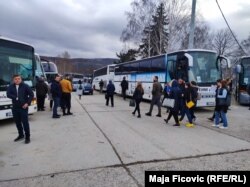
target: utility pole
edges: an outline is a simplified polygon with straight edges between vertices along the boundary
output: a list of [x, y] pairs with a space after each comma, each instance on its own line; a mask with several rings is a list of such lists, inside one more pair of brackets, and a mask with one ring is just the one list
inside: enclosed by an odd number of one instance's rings
[[191, 49], [193, 48], [194, 42], [194, 37], [195, 21], [195, 14], [196, 4], [196, 0], [193, 0], [192, 3], [192, 8], [191, 19], [190, 28], [189, 37], [189, 41], [188, 48]]

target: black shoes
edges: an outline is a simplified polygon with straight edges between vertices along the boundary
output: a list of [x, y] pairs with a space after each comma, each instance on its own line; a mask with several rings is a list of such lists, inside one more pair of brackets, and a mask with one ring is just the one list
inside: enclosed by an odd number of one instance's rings
[[213, 121], [214, 121], [214, 118], [210, 117], [212, 118], [207, 118], [208, 120]]
[[167, 123], [168, 123], [168, 120], [166, 119], [163, 120]]
[[30, 138], [26, 138], [25, 140], [25, 144], [29, 144], [30, 142]]
[[52, 116], [52, 118], [60, 118], [60, 115], [54, 115], [56, 116]]
[[[15, 139], [13, 140], [16, 142], [21, 140], [25, 138], [24, 137], [23, 135], [21, 136], [19, 136]], [[27, 137], [25, 139], [25, 144], [26, 144], [30, 143], [30, 139], [31, 138]]]
[[133, 115], [135, 115], [135, 112], [132, 112]]
[[141, 115], [138, 115], [137, 118], [141, 118]]
[[175, 124], [172, 126], [180, 126], [180, 124]]
[[149, 113], [145, 113], [145, 115], [150, 116], [151, 116], [151, 113], [147, 112]]
[[68, 111], [67, 115], [73, 115], [73, 113], [69, 112]]
[[20, 141], [20, 140], [24, 139], [24, 136], [20, 136], [20, 134], [15, 140], [14, 138], [14, 142]]
[[161, 114], [158, 114], [155, 116], [160, 117], [161, 117]]

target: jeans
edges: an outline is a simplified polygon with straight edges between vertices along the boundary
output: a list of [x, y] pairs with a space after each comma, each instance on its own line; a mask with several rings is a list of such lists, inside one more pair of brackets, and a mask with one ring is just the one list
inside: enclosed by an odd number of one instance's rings
[[57, 109], [60, 105], [60, 98], [58, 97], [54, 97], [53, 99], [54, 103], [53, 110], [53, 116], [57, 116], [58, 114], [57, 113]]
[[28, 119], [28, 109], [18, 108], [13, 108], [12, 110], [13, 116], [15, 121], [19, 136], [24, 136], [24, 131], [25, 133], [26, 138], [29, 138], [30, 136], [30, 131]]
[[221, 117], [223, 122], [223, 126], [226, 127], [228, 126], [226, 114], [224, 111], [215, 111], [215, 124], [218, 125], [219, 125], [220, 121], [220, 115]]

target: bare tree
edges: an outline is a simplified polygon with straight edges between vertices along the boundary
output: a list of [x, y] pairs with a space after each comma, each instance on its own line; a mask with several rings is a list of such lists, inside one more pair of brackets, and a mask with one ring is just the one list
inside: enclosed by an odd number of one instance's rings
[[187, 32], [186, 32], [189, 27], [190, 21], [191, 8], [187, 1], [188, 0], [170, 0], [172, 1], [167, 1], [165, 2], [166, 10], [169, 22], [168, 28], [169, 34], [168, 47], [168, 51], [172, 51], [180, 49], [182, 45], [182, 41], [185, 37]]
[[234, 38], [229, 30], [230, 29], [222, 29], [220, 30], [219, 30], [215, 33], [213, 41], [213, 49], [215, 49], [219, 55], [232, 56], [234, 56], [234, 53], [237, 48], [237, 44]]
[[131, 3], [132, 11], [130, 12], [125, 12], [128, 22], [126, 27], [122, 32], [121, 36], [121, 40], [124, 42], [131, 42], [137, 45], [139, 44], [142, 38], [141, 39], [141, 35], [142, 33], [144, 28], [150, 25], [151, 20], [152, 16], [155, 11], [156, 7], [156, 0], [135, 0]]
[[[210, 28], [208, 24], [204, 22], [200, 21], [196, 21], [196, 23], [194, 35], [194, 48], [207, 49], [212, 49], [212, 41], [211, 43], [212, 38], [212, 34], [210, 32]], [[184, 49], [188, 48], [189, 36], [189, 27], [186, 27], [185, 33], [186, 33], [184, 37], [183, 38], [182, 42], [181, 49]]]

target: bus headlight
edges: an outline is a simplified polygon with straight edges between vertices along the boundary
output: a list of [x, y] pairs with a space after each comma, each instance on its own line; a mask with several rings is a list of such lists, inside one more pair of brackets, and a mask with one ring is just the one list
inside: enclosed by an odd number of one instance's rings
[[37, 99], [35, 98], [33, 98], [31, 104], [32, 105], [36, 105], [37, 103]]

